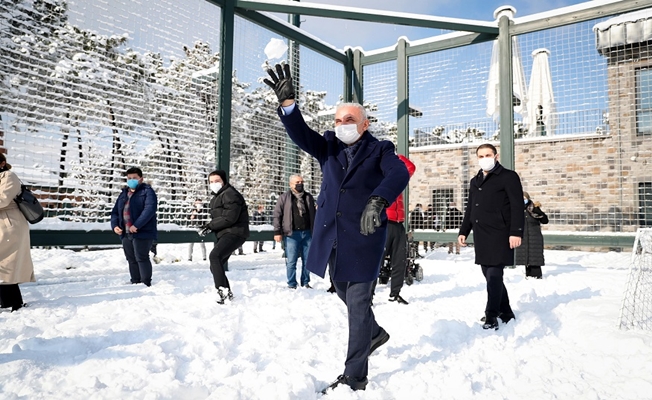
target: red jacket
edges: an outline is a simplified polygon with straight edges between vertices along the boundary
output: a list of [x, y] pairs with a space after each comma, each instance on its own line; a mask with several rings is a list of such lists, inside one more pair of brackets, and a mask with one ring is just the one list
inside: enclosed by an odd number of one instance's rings
[[[399, 222], [400, 223], [404, 222], [405, 218], [405, 212], [402, 192], [398, 197], [390, 206], [386, 208], [386, 213], [389, 221]], [[407, 169], [411, 178], [416, 169], [415, 165], [408, 159], [404, 156], [399, 154], [398, 157], [403, 161], [407, 168]]]

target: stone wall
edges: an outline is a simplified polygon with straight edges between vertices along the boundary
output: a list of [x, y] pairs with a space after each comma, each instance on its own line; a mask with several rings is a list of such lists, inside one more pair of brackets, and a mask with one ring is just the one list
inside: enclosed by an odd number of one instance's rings
[[[515, 144], [515, 168], [521, 177], [524, 190], [528, 192], [533, 199], [542, 203], [542, 209], [549, 215], [551, 222], [547, 229], [567, 231], [635, 231], [638, 224], [638, 182], [652, 182], [652, 174], [645, 166], [650, 160], [651, 149], [649, 139], [634, 147], [629, 139], [624, 147], [622, 137], [613, 134], [607, 136], [594, 134], [525, 139], [516, 139]], [[417, 203], [428, 204], [433, 203], [432, 194], [435, 189], [452, 189], [454, 202], [463, 210], [468, 182], [479, 170], [475, 156], [475, 149], [481, 143], [425, 147], [412, 149], [410, 158], [418, 167], [410, 182], [410, 210]], [[499, 143], [492, 143], [497, 147], [500, 155]], [[634, 154], [638, 154], [633, 162]]]

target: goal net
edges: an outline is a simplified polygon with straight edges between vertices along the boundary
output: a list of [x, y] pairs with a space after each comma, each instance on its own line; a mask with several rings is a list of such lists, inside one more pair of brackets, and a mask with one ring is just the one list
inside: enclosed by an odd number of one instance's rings
[[636, 328], [648, 330], [652, 330], [652, 228], [639, 228], [636, 235], [631, 258], [629, 274], [624, 293], [621, 311], [620, 322], [620, 328]]

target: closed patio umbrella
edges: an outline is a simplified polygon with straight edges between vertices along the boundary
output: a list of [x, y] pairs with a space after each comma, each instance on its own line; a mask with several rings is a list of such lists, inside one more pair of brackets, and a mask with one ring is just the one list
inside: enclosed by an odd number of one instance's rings
[[528, 89], [528, 99], [529, 131], [531, 136], [550, 136], [554, 134], [555, 124], [555, 105], [549, 61], [550, 51], [544, 48], [540, 48], [532, 51], [533, 62], [533, 66]]
[[[520, 55], [520, 51], [515, 37], [512, 37], [512, 44], [513, 103], [514, 111], [522, 116], [525, 122], [527, 119], [527, 102], [528, 104], [526, 82]], [[498, 120], [500, 112], [499, 95], [499, 51], [498, 42], [494, 40], [486, 95], [487, 99], [487, 115], [492, 116], [494, 120]]]

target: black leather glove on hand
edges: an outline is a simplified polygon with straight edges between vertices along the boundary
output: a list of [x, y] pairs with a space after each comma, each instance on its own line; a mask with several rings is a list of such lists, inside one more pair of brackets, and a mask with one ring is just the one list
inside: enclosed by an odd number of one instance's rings
[[282, 66], [279, 64], [275, 64], [276, 75], [272, 69], [268, 69], [267, 72], [273, 81], [273, 82], [268, 79], [262, 81], [273, 89], [281, 105], [287, 99], [295, 99], [295, 91], [292, 83], [292, 79], [290, 73], [290, 67], [287, 63]]
[[374, 233], [377, 227], [381, 227], [381, 219], [380, 214], [384, 208], [388, 205], [386, 200], [378, 196], [374, 196], [369, 199], [367, 204], [362, 214], [360, 223], [361, 229], [361, 234], [366, 236]]
[[207, 226], [209, 225], [202, 226], [204, 227], [199, 228], [198, 232], [199, 236], [203, 237], [207, 235], [207, 234], [211, 232], [211, 229]]

